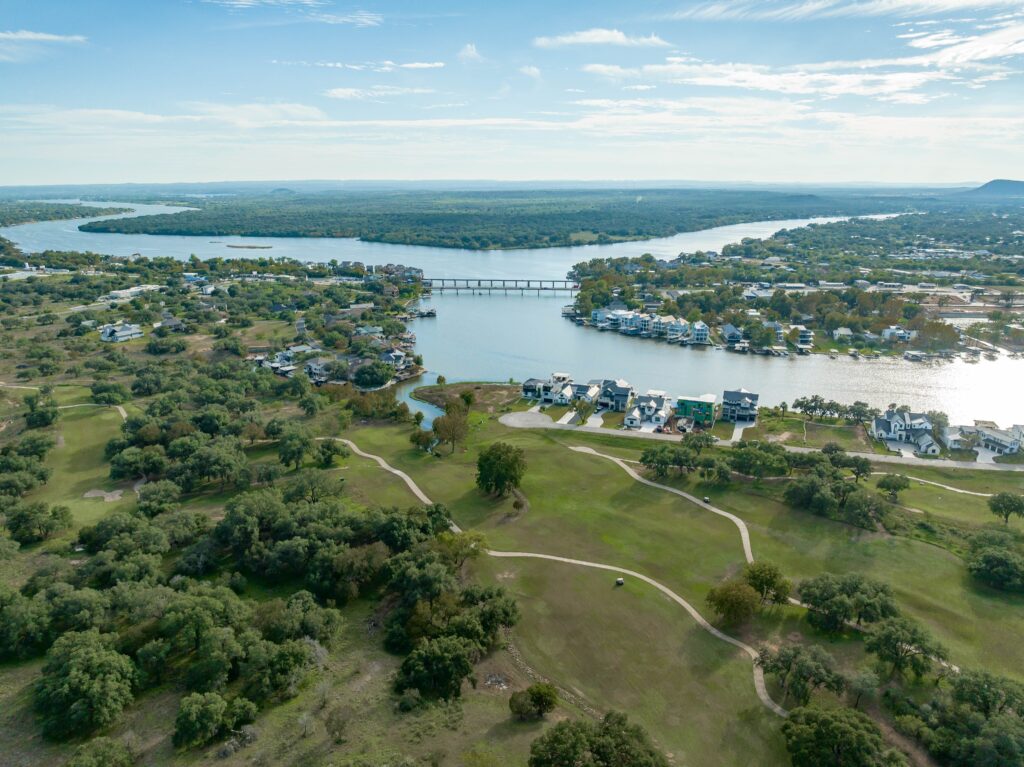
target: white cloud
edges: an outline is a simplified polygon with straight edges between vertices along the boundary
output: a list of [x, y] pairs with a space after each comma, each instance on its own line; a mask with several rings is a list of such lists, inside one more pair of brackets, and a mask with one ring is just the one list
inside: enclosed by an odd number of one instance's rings
[[888, 15], [919, 16], [1019, 6], [1020, 0], [803, 0], [778, 2], [778, 0], [712, 0], [687, 7], [669, 15], [672, 19], [795, 21], [817, 17], [882, 16]]
[[473, 43], [466, 43], [460, 50], [457, 55], [460, 60], [464, 62], [479, 62], [483, 61], [483, 56], [479, 53], [475, 44]]
[[434, 89], [423, 88], [379, 85], [368, 88], [339, 87], [327, 90], [324, 94], [330, 98], [346, 100], [361, 100], [378, 99], [410, 95], [433, 94]]
[[39, 55], [48, 45], [79, 44], [87, 42], [87, 38], [81, 35], [65, 35], [25, 30], [16, 31], [0, 31], [0, 62], [17, 62], [31, 59]]
[[384, 18], [381, 14], [365, 11], [358, 11], [351, 13], [340, 14], [334, 13], [316, 13], [310, 14], [308, 18], [323, 23], [333, 25], [351, 25], [360, 28], [366, 28], [380, 26], [383, 22]]
[[326, 61], [305, 61], [271, 60], [271, 63], [279, 65], [337, 69], [356, 71], [369, 71], [379, 73], [393, 72], [400, 69], [411, 70], [420, 70], [439, 69], [445, 67], [445, 62], [409, 62], [399, 63], [389, 60], [354, 63], [350, 62]]
[[537, 66], [527, 65], [519, 68], [520, 73], [528, 77], [535, 79], [541, 79], [541, 71]]
[[542, 48], [554, 48], [575, 45], [610, 45], [630, 47], [664, 47], [670, 44], [654, 34], [645, 37], [641, 36], [629, 36], [617, 29], [591, 28], [591, 29], [550, 37], [537, 37], [534, 41], [534, 46]]
[[639, 84], [633, 85], [623, 86], [622, 90], [629, 91], [637, 91], [639, 92], [655, 90], [657, 86], [648, 84]]

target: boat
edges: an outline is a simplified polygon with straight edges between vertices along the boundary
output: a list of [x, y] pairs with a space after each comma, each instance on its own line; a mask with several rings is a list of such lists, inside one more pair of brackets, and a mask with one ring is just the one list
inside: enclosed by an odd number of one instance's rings
[[993, 351], [988, 351], [983, 355], [986, 360], [997, 360], [999, 355]]
[[860, 357], [860, 352], [854, 348], [850, 348], [847, 352], [849, 356], [856, 359]]
[[838, 357], [838, 351], [836, 350], [831, 350], [829, 353], [829, 357], [832, 359], [837, 359]]

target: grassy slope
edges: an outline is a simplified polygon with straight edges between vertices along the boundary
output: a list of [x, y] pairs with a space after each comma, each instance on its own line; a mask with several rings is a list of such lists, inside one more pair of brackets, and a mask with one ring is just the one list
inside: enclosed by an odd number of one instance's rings
[[[708, 588], [738, 569], [742, 559], [738, 534], [731, 523], [663, 492], [640, 486], [607, 461], [571, 452], [547, 433], [505, 430], [494, 425], [478, 425], [475, 439], [498, 437], [524, 447], [530, 467], [523, 488], [531, 503], [530, 514], [512, 519], [510, 503], [483, 499], [471, 489], [473, 451], [442, 459], [411, 455], [387, 430], [361, 431], [353, 437], [366, 449], [375, 449], [412, 475], [432, 497], [448, 503], [459, 522], [484, 529], [495, 548], [539, 551], [622, 564], [656, 577], [695, 603], [702, 603]], [[792, 578], [807, 578], [824, 571], [865, 573], [892, 584], [905, 611], [929, 626], [950, 649], [955, 663], [980, 666], [1023, 678], [1024, 648], [1015, 638], [1024, 630], [1024, 599], [987, 590], [970, 581], [961, 561], [943, 549], [918, 541], [867, 532], [789, 509], [772, 496], [780, 491], [767, 483], [761, 489], [740, 483], [724, 490], [692, 483], [694, 494], [712, 496], [716, 504], [741, 516], [750, 528], [755, 556], [780, 563]], [[983, 472], [967, 472], [967, 483], [984, 481], [971, 475]], [[566, 443], [581, 441], [574, 435], [558, 437]]]

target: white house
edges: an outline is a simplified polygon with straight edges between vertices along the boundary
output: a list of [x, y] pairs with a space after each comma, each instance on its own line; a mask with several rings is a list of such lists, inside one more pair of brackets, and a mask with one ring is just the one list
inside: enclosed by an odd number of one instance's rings
[[898, 325], [893, 325], [884, 329], [881, 334], [882, 339], [887, 342], [897, 342], [906, 343], [916, 337], [917, 331], [907, 330]]
[[926, 414], [906, 411], [896, 411], [890, 410], [873, 420], [872, 433], [875, 438], [881, 440], [908, 443], [915, 445], [915, 452], [927, 455], [938, 455], [941, 451], [932, 434], [933, 427]]
[[832, 333], [833, 340], [837, 342], [848, 342], [852, 340], [854, 335], [851, 329], [847, 327], [840, 327], [833, 330]]
[[693, 344], [708, 344], [710, 339], [710, 329], [703, 321], [699, 320], [691, 324], [690, 342]]
[[140, 326], [136, 324], [110, 324], [100, 327], [100, 341], [115, 343], [125, 342], [134, 339], [143, 337], [144, 334]]
[[649, 390], [646, 394], [636, 397], [633, 407], [624, 419], [624, 427], [636, 429], [641, 428], [645, 422], [655, 427], [663, 426], [667, 424], [673, 413], [673, 401], [663, 391]]

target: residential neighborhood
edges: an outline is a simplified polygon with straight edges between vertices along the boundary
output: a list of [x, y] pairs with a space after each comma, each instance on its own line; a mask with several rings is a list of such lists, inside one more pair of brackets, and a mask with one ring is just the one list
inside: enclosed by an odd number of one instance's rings
[[[721, 416], [717, 407], [718, 397], [714, 394], [671, 396], [665, 391], [651, 389], [640, 395], [629, 382], [621, 379], [593, 379], [583, 383], [575, 383], [569, 373], [555, 371], [547, 379], [531, 378], [522, 383], [521, 389], [523, 398], [536, 402], [535, 408], [584, 406], [585, 411], [591, 408], [587, 423], [596, 415], [604, 413], [623, 413], [622, 428], [629, 430], [684, 433], [712, 428], [719, 418], [732, 421], [751, 422], [756, 420], [758, 395], [742, 389], [723, 392], [723, 403], [730, 402], [727, 418], [724, 406]], [[571, 423], [572, 412], [566, 412], [564, 423]]]

